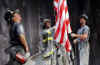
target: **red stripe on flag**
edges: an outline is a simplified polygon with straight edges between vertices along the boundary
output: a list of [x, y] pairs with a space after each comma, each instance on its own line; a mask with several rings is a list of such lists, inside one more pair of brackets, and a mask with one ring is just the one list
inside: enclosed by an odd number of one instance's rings
[[55, 0], [53, 1], [58, 2], [60, 0]]
[[58, 36], [60, 28], [60, 21], [59, 24], [54, 36], [54, 38], [55, 40]]
[[61, 33], [61, 36], [60, 43], [64, 43], [63, 42], [65, 30], [65, 21], [64, 21]]
[[54, 7], [54, 9], [57, 13], [57, 7]]
[[66, 6], [65, 8], [65, 12], [66, 14], [68, 10], [68, 6]]
[[70, 25], [69, 19], [66, 19], [66, 23], [67, 27], [69, 23]]
[[59, 14], [58, 13], [59, 18], [59, 22], [58, 20], [59, 24], [57, 30], [55, 34], [54, 39], [56, 39], [58, 37], [61, 25], [60, 26], [61, 21], [62, 13], [64, 9], [63, 3], [64, 5], [64, 0], [63, 1], [60, 7], [60, 11], [58, 12]]
[[[67, 6], [66, 0], [54, 0], [54, 4], [55, 4], [54, 6], [55, 6], [55, 10], [56, 10], [56, 31], [55, 31], [54, 39], [61, 44], [63, 43], [65, 45], [66, 51], [68, 51], [69, 52], [71, 50], [70, 48], [71, 48], [70, 42], [68, 38], [68, 33], [70, 33], [71, 29], [70, 29], [70, 21], [69, 21], [68, 6]], [[65, 31], [67, 31], [66, 33]], [[64, 17], [64, 18], [63, 17]], [[67, 35], [66, 34], [67, 34]], [[66, 35], [66, 36], [65, 36]]]
[[66, 43], [65, 47], [67, 52], [70, 52], [71, 51], [70, 47], [70, 45], [71, 47], [70, 42], [68, 38], [66, 41]]

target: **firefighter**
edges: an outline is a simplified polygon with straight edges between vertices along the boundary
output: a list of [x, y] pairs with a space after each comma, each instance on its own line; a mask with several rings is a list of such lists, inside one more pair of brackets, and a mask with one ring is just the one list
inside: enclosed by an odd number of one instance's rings
[[23, 58], [21, 59], [20, 57], [16, 57], [20, 55], [17, 55], [19, 52], [25, 54], [25, 58], [26, 56], [28, 58], [30, 55], [29, 47], [28, 46], [25, 35], [24, 29], [22, 23], [21, 25], [22, 19], [22, 18], [19, 12], [19, 10], [7, 10], [7, 11], [4, 16], [5, 19], [7, 23], [9, 31], [9, 39], [10, 37], [9, 41], [10, 45], [8, 49], [7, 47], [7, 51], [10, 55], [10, 59], [9, 63], [11, 63], [8, 65], [14, 65], [15, 64], [16, 65], [16, 63], [20, 64], [24, 63], [25, 59]]
[[44, 19], [43, 22], [44, 26], [43, 27], [43, 36], [42, 34], [43, 40], [43, 45], [45, 49], [43, 50], [45, 51], [43, 57], [47, 57], [53, 54], [53, 50], [52, 52], [53, 46], [53, 37], [54, 31], [54, 27], [51, 27], [51, 23], [50, 19]]

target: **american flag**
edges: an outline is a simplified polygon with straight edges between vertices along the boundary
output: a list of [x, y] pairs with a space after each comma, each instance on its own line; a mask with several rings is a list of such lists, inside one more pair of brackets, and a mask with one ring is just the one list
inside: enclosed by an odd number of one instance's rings
[[71, 48], [71, 46], [70, 42], [68, 38], [68, 34], [72, 32], [70, 25], [69, 15], [68, 10], [67, 1], [65, 0], [54, 0], [54, 8], [56, 12], [56, 25], [55, 29], [56, 27], [55, 31], [54, 40], [55, 38], [56, 42], [58, 42], [64, 46], [65, 46], [67, 52], [70, 52]]

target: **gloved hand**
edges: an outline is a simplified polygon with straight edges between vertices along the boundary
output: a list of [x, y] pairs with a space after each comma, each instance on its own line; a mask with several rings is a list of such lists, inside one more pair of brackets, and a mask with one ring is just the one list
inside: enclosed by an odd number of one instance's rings
[[27, 60], [30, 56], [30, 52], [26, 52], [25, 56], [24, 56]]
[[77, 44], [78, 40], [76, 39], [74, 39], [73, 42], [75, 44]]
[[76, 34], [75, 33], [71, 33], [71, 37], [76, 37]]

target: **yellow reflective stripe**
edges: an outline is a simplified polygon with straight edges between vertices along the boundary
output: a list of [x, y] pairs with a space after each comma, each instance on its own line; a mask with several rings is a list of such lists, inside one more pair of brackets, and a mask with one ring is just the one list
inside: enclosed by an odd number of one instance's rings
[[48, 40], [53, 40], [53, 37], [48, 37]]
[[47, 40], [45, 39], [41, 42], [45, 43]]
[[49, 30], [48, 32], [49, 36], [51, 33]]
[[52, 50], [42, 57], [46, 57], [52, 55], [56, 49], [55, 47], [54, 50]]
[[49, 37], [43, 40], [41, 41], [44, 43], [49, 40], [53, 40], [53, 37]]
[[51, 51], [49, 52], [45, 55], [42, 57], [46, 57], [51, 55], [55, 52]]

